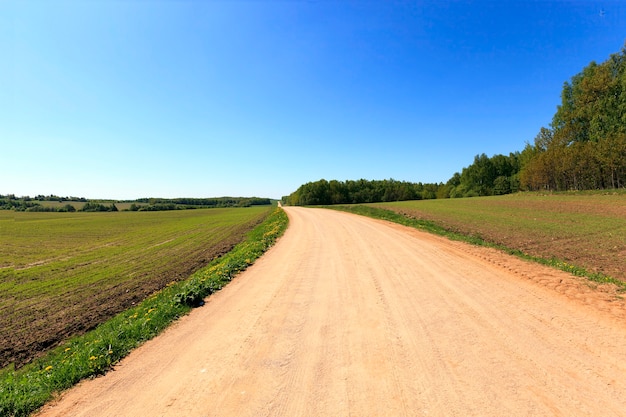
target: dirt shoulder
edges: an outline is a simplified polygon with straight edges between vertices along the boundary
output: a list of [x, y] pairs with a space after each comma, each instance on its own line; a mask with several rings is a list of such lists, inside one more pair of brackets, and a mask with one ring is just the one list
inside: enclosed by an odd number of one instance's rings
[[450, 241], [401, 226], [336, 211], [288, 207], [290, 226], [283, 238], [262, 259], [162, 335], [140, 347], [105, 376], [82, 383], [42, 410], [39, 416], [132, 416], [136, 415], [259, 416], [382, 416], [442, 416], [526, 415], [541, 416], [622, 415], [626, 407], [626, 303], [608, 289], [592, 289], [581, 279], [492, 250]]

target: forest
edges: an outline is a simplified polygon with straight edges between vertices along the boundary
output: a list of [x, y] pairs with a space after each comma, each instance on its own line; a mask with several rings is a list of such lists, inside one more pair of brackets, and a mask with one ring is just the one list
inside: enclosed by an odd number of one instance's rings
[[365, 180], [351, 181], [321, 180], [304, 184], [288, 196], [283, 197], [283, 204], [300, 205], [381, 202], [436, 198], [452, 198], [508, 194], [520, 191], [557, 191], [613, 189], [626, 187], [626, 44], [619, 53], [613, 54], [605, 61], [599, 64], [592, 62], [563, 85], [560, 102], [549, 127], [541, 127], [533, 142], [527, 142], [523, 150], [490, 157], [483, 153], [475, 156], [473, 163], [453, 175], [446, 183], [432, 184], [413, 183], [393, 180], [371, 181]]
[[437, 192], [444, 184], [427, 184], [398, 181], [393, 179], [368, 181], [364, 179], [343, 181], [332, 180], [328, 181], [323, 179], [318, 181], [304, 184], [296, 191], [290, 195], [283, 197], [282, 202], [288, 205], [317, 205], [370, 203], [374, 202], [431, 199], [437, 198]]

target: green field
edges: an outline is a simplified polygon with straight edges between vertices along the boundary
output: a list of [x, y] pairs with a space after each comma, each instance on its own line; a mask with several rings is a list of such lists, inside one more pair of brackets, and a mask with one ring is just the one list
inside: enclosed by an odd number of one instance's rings
[[76, 213], [37, 213], [0, 211], [0, 368], [12, 362], [18, 365], [24, 363], [70, 336], [82, 333], [134, 304], [173, 281], [184, 279], [216, 257], [225, 253], [244, 238], [245, 234], [269, 214], [272, 209], [269, 205], [257, 207], [151, 212]]
[[[86, 203], [81, 201], [61, 201], [63, 202], [55, 201], [40, 201], [41, 206], [46, 207], [59, 208], [69, 204], [74, 207], [77, 211], [82, 209]], [[115, 204], [119, 211], [129, 210], [132, 203], [128, 202], [105, 201], [100, 203], [108, 205]], [[146, 205], [146, 203], [134, 203], [139, 206]]]
[[487, 242], [517, 250], [535, 257], [560, 260], [595, 273], [603, 274], [626, 282], [626, 195], [622, 193], [594, 193], [590, 194], [570, 193], [543, 195], [531, 193], [521, 193], [502, 196], [473, 198], [428, 200], [370, 204], [370, 206], [392, 210], [410, 218], [432, 222], [449, 231], [480, 238]]

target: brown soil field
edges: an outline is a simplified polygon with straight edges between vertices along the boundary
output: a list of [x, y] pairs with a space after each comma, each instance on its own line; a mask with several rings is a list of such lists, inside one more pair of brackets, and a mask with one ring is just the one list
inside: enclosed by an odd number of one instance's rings
[[[185, 278], [208, 263], [208, 261], [224, 254], [231, 250], [242, 239], [239, 234], [221, 242], [217, 245], [199, 250], [182, 260], [173, 259], [168, 268], [157, 271], [143, 272], [136, 275], [135, 280], [105, 288], [99, 283], [87, 286], [72, 294], [68, 294], [56, 300], [52, 306], [41, 303], [30, 307], [42, 313], [38, 320], [27, 325], [28, 331], [19, 333], [7, 332], [0, 343], [0, 368], [12, 363], [17, 367], [29, 362], [70, 337], [83, 334], [114, 315], [131, 307], [151, 294], [164, 287], [167, 283]], [[7, 325], [0, 319], [0, 326]], [[11, 321], [20, 321], [19, 316]]]
[[395, 211], [408, 217], [432, 221], [448, 230], [467, 235], [479, 236], [486, 241], [521, 251], [532, 256], [548, 259], [557, 259], [593, 272], [603, 274], [626, 282], [626, 195], [552, 195], [542, 196], [524, 194], [518, 195], [450, 200], [439, 200], [376, 204], [375, 206]]
[[[0, 299], [0, 369], [12, 364], [19, 368], [71, 337], [83, 334], [116, 314], [129, 308], [173, 281], [184, 279], [216, 258], [228, 252], [245, 237], [245, 233], [250, 230], [262, 220], [262, 214], [243, 224], [236, 224], [217, 230], [206, 229], [206, 234], [184, 239], [177, 234], [162, 237], [151, 235], [149, 239], [161, 239], [158, 244], [133, 240], [133, 248], [117, 253], [113, 258], [92, 257], [85, 261], [74, 260], [87, 253], [97, 252], [99, 248], [93, 247], [78, 251], [61, 262], [57, 260], [43, 260], [32, 265], [3, 267], [17, 272], [31, 268], [52, 266], [46, 271], [27, 279], [12, 278], [15, 282], [1, 282], [12, 291], [9, 298], [4, 293]], [[68, 275], [81, 268], [92, 272], [81, 275], [82, 282], [63, 282], [65, 270]], [[123, 262], [123, 274], [100, 277], [102, 270], [118, 271]], [[58, 279], [44, 281], [45, 275], [57, 273]], [[55, 286], [50, 291], [41, 285]], [[126, 239], [123, 233], [115, 238]], [[60, 276], [54, 269], [61, 270]]]

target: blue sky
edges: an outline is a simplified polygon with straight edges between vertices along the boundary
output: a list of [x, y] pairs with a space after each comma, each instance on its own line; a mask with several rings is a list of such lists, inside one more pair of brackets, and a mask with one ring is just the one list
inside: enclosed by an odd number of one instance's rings
[[621, 50], [626, 38], [626, 2], [618, 1], [170, 1], [25, 1], [0, 1], [0, 143], [1, 147], [0, 194], [77, 196], [95, 198], [254, 196], [279, 198], [296, 190], [303, 183], [322, 179], [393, 179], [417, 182], [445, 182], [483, 152], [490, 156], [522, 150], [526, 141], [532, 142], [541, 127], [549, 124], [560, 100], [561, 85], [593, 60], [601, 62]]

